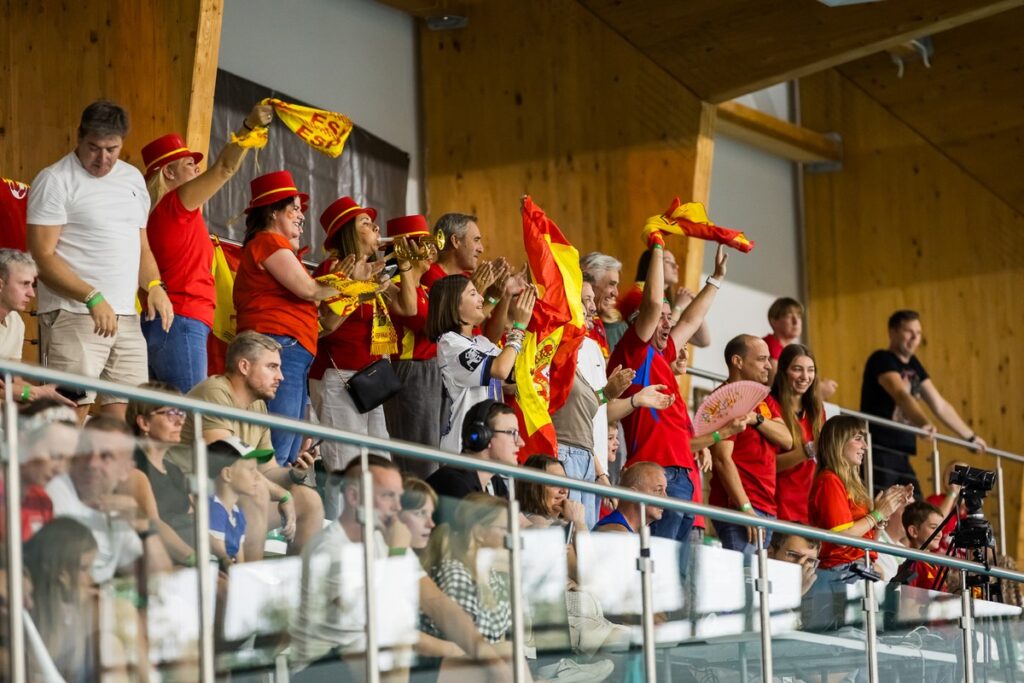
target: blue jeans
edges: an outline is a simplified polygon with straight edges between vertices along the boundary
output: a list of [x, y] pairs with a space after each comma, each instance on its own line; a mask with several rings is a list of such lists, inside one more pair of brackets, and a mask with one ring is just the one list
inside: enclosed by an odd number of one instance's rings
[[[596, 481], [596, 470], [592, 452], [579, 447], [566, 444], [558, 444], [558, 459], [562, 464], [569, 478], [582, 481], [592, 482]], [[599, 508], [596, 494], [570, 489], [568, 496], [571, 500], [579, 501], [584, 507], [587, 529], [592, 529], [598, 521]]]
[[[724, 548], [750, 554], [754, 553], [757, 549], [754, 544], [749, 543], [748, 532], [748, 527], [741, 525], [733, 524], [718, 520], [713, 521], [720, 540]], [[758, 517], [769, 519], [776, 519], [775, 515], [770, 515], [754, 508], [754, 511]], [[765, 537], [766, 548], [771, 539], [772, 530], [766, 530]]]
[[[694, 516], [669, 509], [663, 509], [661, 519], [652, 523], [650, 528], [652, 535], [677, 541], [686, 545], [694, 523]], [[688, 502], [693, 500], [694, 488], [690, 478], [688, 468], [678, 467], [664, 467], [667, 480], [666, 496]]]
[[[267, 335], [282, 345], [281, 353], [281, 369], [283, 378], [273, 399], [267, 402], [268, 412], [286, 417], [300, 419], [304, 418], [308, 401], [308, 375], [314, 356], [302, 346], [293, 337], [277, 335]], [[281, 430], [272, 430], [271, 434], [276, 460], [280, 465], [285, 466], [295, 462], [302, 439], [302, 434]]]
[[141, 321], [141, 329], [147, 344], [149, 373], [152, 379], [166, 382], [176, 387], [183, 393], [187, 393], [197, 384], [207, 378], [207, 340], [211, 330], [206, 324], [198, 320], [184, 316], [175, 315], [169, 331], [163, 332], [160, 316], [150, 321], [145, 320]]

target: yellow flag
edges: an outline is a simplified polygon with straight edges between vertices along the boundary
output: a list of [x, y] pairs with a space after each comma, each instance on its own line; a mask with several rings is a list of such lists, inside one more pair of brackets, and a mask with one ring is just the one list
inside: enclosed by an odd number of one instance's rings
[[273, 106], [279, 118], [294, 132], [310, 146], [334, 158], [340, 156], [349, 135], [353, 128], [353, 123], [349, 118], [341, 114], [299, 105], [287, 103], [274, 98], [262, 100], [262, 104], [269, 104]]
[[[231, 343], [236, 333], [236, 314], [233, 302], [233, 289], [235, 274], [230, 265], [222, 244], [216, 236], [211, 236], [214, 243], [214, 258], [212, 270], [215, 287], [215, 301], [214, 320], [212, 332], [217, 338], [226, 343]], [[238, 246], [232, 248], [239, 250]]]

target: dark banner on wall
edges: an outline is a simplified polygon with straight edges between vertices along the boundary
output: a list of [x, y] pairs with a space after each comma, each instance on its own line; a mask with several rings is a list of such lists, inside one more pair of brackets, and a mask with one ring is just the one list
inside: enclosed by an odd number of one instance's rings
[[[300, 245], [311, 247], [304, 259], [319, 262], [323, 257], [322, 243], [324, 235], [318, 217], [332, 201], [343, 195], [352, 196], [360, 205], [378, 208], [380, 225], [390, 218], [405, 215], [410, 160], [408, 154], [361, 128], [357, 120], [341, 156], [334, 159], [310, 147], [279, 121], [272, 123], [268, 145], [260, 150], [250, 150], [240, 170], [206, 206], [205, 215], [211, 232], [226, 239], [241, 242], [245, 233], [244, 210], [250, 199], [249, 181], [258, 175], [278, 170], [290, 170], [300, 190], [310, 194], [310, 205]], [[254, 104], [267, 97], [275, 97], [287, 102], [323, 108], [321, 103], [305, 103], [283, 93], [218, 69], [209, 151], [214, 157], [241, 123]]]

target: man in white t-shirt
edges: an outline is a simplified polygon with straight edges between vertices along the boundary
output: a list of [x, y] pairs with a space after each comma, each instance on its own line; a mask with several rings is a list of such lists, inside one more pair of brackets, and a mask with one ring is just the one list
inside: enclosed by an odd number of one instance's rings
[[[22, 361], [25, 327], [21, 314], [27, 310], [35, 294], [36, 266], [29, 254], [15, 249], [0, 249], [0, 359], [18, 361]], [[16, 376], [12, 383], [17, 400], [28, 402], [43, 398], [50, 398], [71, 405], [74, 405], [58, 394], [54, 385], [35, 386]], [[6, 387], [0, 380], [0, 399], [5, 396]]]
[[99, 547], [91, 569], [92, 578], [98, 583], [108, 581], [119, 571], [128, 570], [145, 553], [148, 574], [170, 570], [171, 562], [152, 522], [145, 517], [132, 496], [115, 492], [119, 484], [125, 481], [134, 467], [134, 436], [125, 422], [104, 416], [91, 420], [82, 431], [76, 454], [72, 457], [66, 474], [58, 475], [46, 485], [46, 491], [52, 500], [54, 516], [72, 517], [90, 529]]
[[[32, 185], [27, 212], [28, 245], [40, 271], [39, 314], [42, 363], [49, 367], [136, 386], [148, 380], [147, 351], [135, 305], [138, 289], [148, 293], [148, 318], [159, 314], [166, 330], [173, 320], [173, 311], [148, 244], [145, 230], [151, 201], [141, 173], [136, 168], [118, 159], [128, 127], [127, 113], [118, 105], [102, 100], [90, 104], [82, 113], [76, 149], [39, 173]], [[99, 397], [104, 412], [123, 419], [127, 400], [110, 396]], [[79, 401], [81, 418], [96, 399], [91, 392]]]

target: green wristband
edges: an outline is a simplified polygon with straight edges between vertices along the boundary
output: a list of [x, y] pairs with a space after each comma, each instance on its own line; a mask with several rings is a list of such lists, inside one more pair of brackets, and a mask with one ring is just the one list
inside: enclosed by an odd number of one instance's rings
[[715, 430], [712, 434], [713, 442], [717, 444], [721, 441], [721, 436], [719, 432]]
[[743, 512], [749, 512], [754, 510], [753, 505], [748, 502], [746, 503], [745, 503], [740, 506], [740, 510]]
[[488, 304], [493, 306], [498, 304], [499, 303], [499, 299], [497, 299], [491, 296], [487, 296], [486, 300]]
[[278, 505], [284, 504], [290, 501], [292, 497], [291, 493], [286, 491], [278, 501]]
[[881, 524], [885, 519], [882, 515], [878, 510], [870, 510], [869, 515], [877, 522], [875, 523]]
[[21, 393], [20, 398], [22, 402], [26, 402], [30, 401], [31, 395], [31, 386], [27, 384], [23, 386]]
[[405, 555], [407, 551], [407, 548], [401, 547], [393, 547], [395, 548], [390, 548], [388, 553], [389, 557], [400, 557]]
[[527, 330], [527, 325], [523, 323], [519, 322], [513, 322], [513, 328], [519, 330], [523, 330], [523, 331]]
[[598, 389], [595, 393], [599, 399], [600, 405], [604, 405], [608, 403], [608, 399], [603, 389]]
[[92, 310], [96, 305], [105, 301], [103, 294], [98, 292], [85, 303], [88, 310]]

